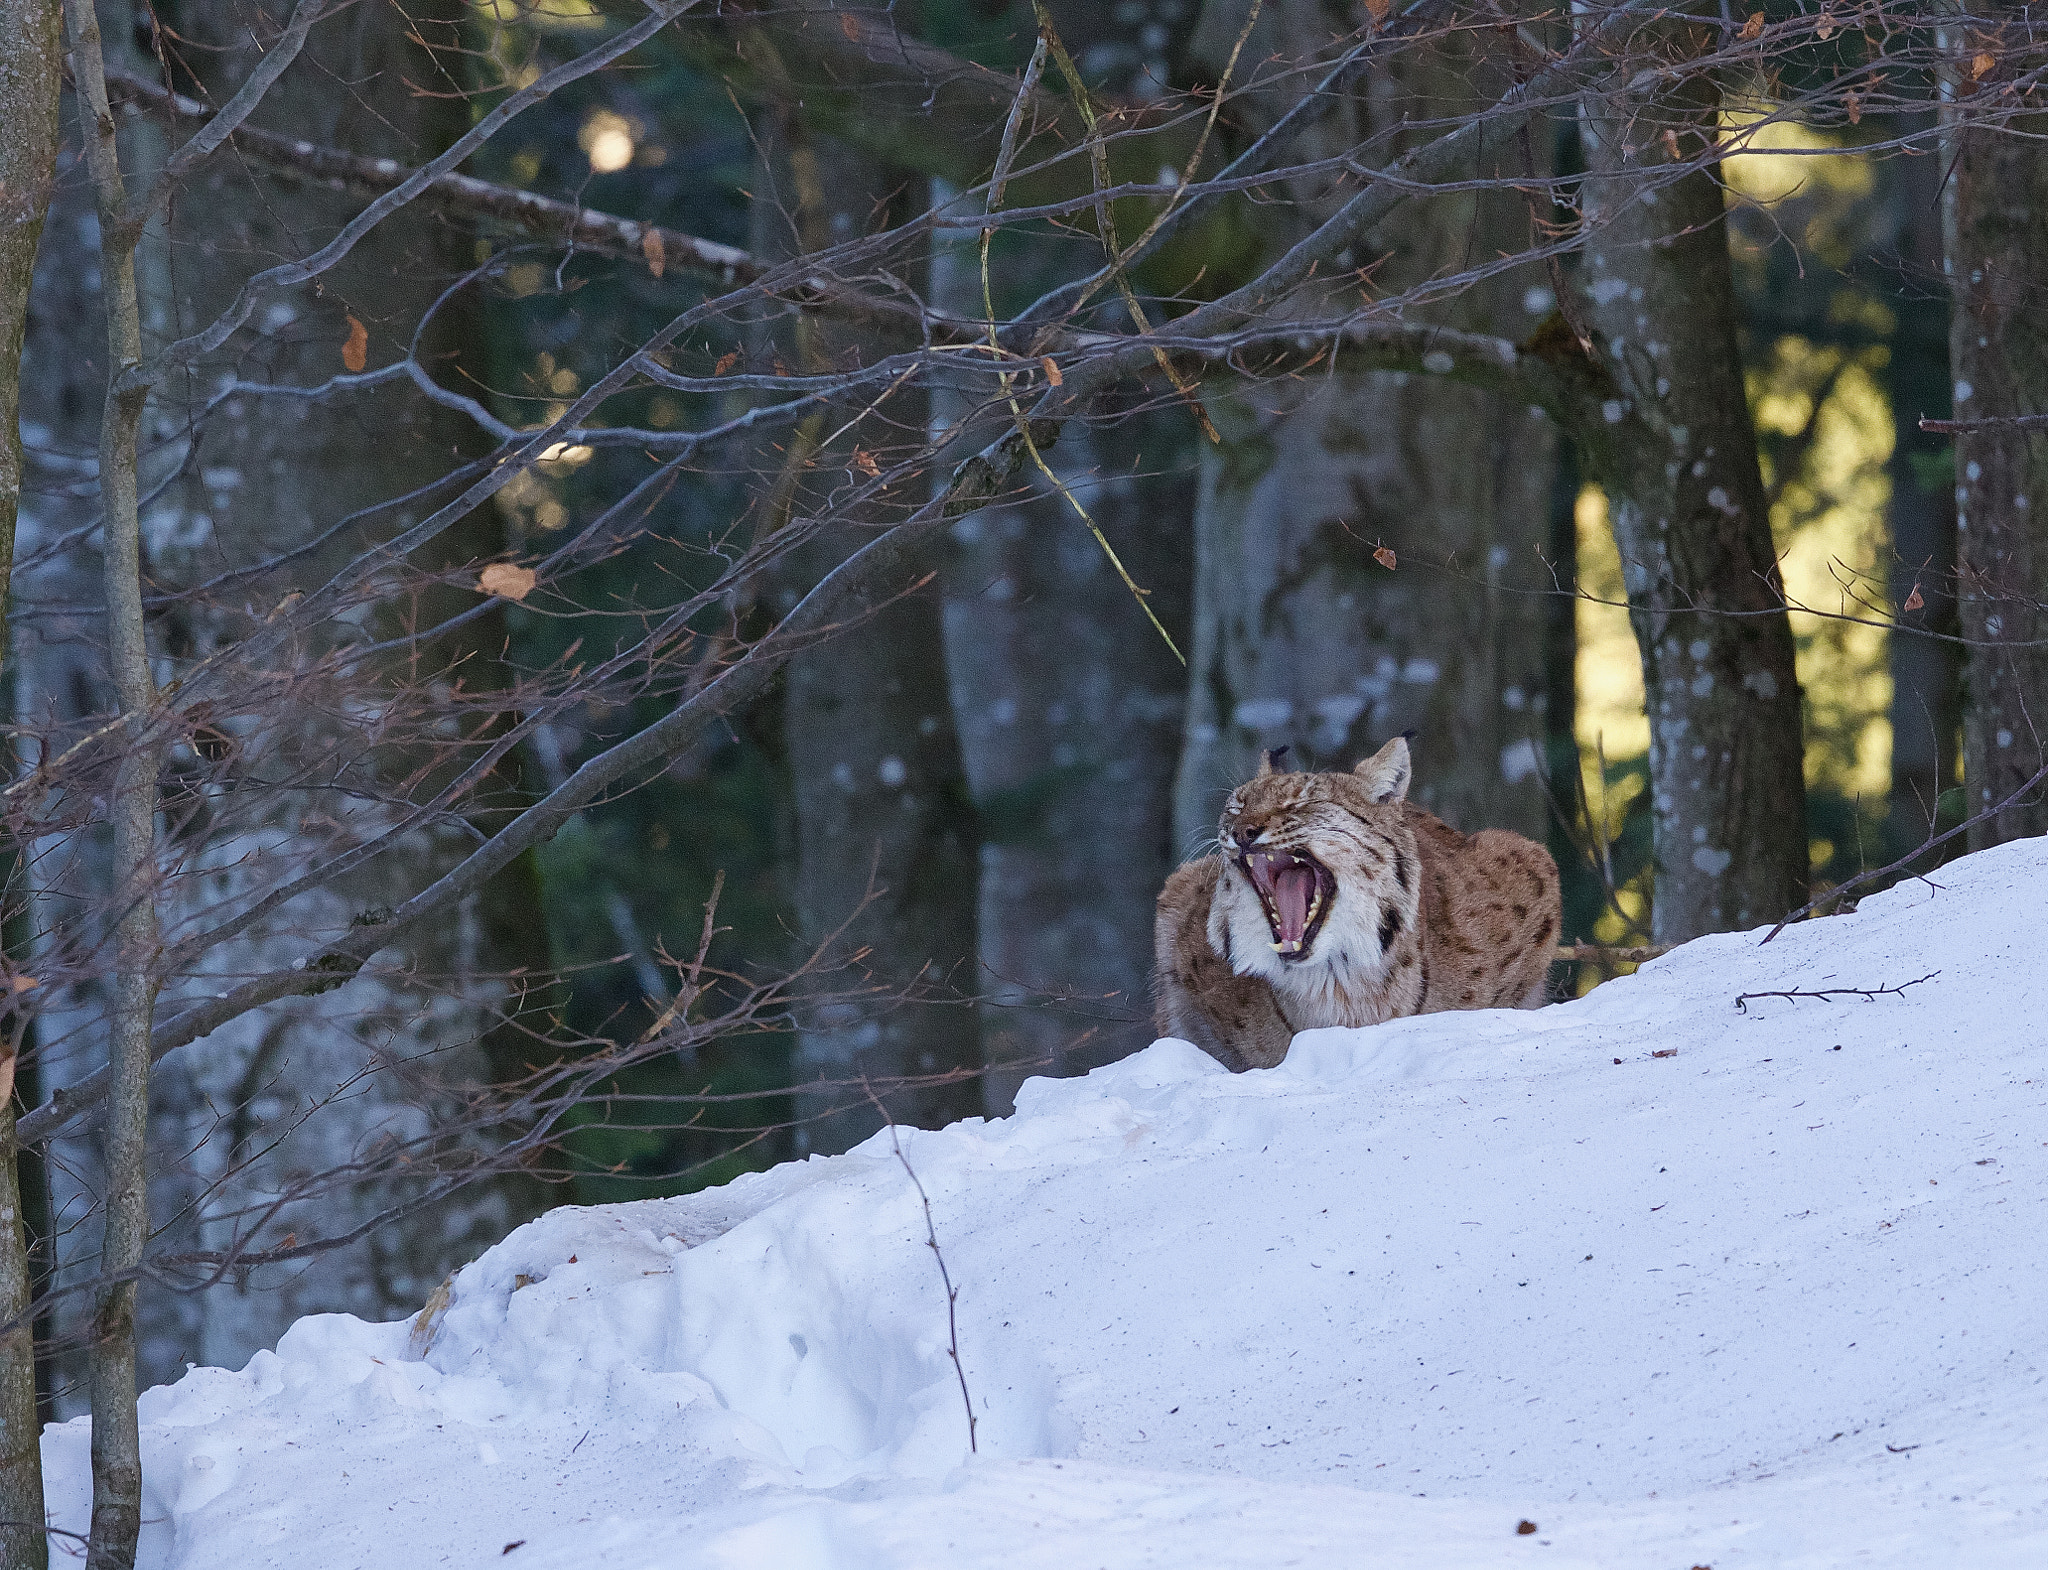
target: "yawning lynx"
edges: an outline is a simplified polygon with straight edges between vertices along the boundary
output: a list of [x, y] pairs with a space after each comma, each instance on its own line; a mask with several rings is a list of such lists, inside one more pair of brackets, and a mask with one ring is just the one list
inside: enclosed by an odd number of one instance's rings
[[1518, 834], [1493, 829], [1465, 836], [1404, 799], [1412, 773], [1406, 740], [1397, 737], [1351, 773], [1279, 773], [1270, 755], [1255, 778], [1232, 793], [1221, 820], [1217, 853], [1186, 864], [1171, 876], [1159, 898], [1156, 931], [1156, 1026], [1160, 1034], [1190, 1040], [1234, 1070], [1278, 1064], [1296, 1031], [1325, 1026], [1360, 1026], [1410, 1014], [1460, 1009], [1538, 1006], [1560, 926], [1558, 872], [1548, 851]]

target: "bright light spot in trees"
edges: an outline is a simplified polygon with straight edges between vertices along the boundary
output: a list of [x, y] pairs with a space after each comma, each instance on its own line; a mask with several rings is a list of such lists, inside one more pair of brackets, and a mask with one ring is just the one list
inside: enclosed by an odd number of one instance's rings
[[578, 133], [578, 144], [585, 153], [595, 173], [609, 173], [625, 168], [634, 159], [635, 139], [632, 123], [611, 110], [597, 109], [584, 123]]

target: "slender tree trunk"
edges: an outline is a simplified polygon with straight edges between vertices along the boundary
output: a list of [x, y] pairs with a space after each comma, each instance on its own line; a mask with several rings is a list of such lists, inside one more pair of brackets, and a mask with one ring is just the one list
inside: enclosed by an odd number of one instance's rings
[[[1989, 73], [1952, 72], [1947, 113], [1949, 177], [1943, 191], [1947, 270], [1954, 300], [1949, 341], [1956, 419], [2048, 415], [2048, 158], [2040, 147], [2048, 116], [2006, 117], [2001, 95], [2016, 75], [2039, 67], [2039, 50], [2020, 56], [2008, 8], [1973, 0], [1944, 35], [1948, 52], [1967, 58], [1987, 51], [1999, 62]], [[1959, 434], [1955, 443], [1958, 556], [1962, 629], [1969, 643], [1963, 772], [1972, 814], [2000, 802], [2039, 770], [2048, 751], [2048, 428], [1993, 427]], [[1969, 831], [1971, 850], [2048, 832], [2048, 792], [2038, 792]]]
[[[61, 6], [53, 0], [0, 0], [0, 144], [0, 681], [13, 681], [8, 610], [23, 466], [19, 396], [20, 369], [37, 246], [50, 196], [58, 148], [63, 48]], [[31, 1265], [21, 1178], [25, 1158], [14, 1142], [14, 1093], [22, 1031], [0, 1049], [0, 1210], [0, 1570], [26, 1570], [47, 1564], [37, 1396]], [[5, 839], [0, 902], [17, 899], [19, 856], [10, 834]], [[0, 910], [0, 932], [19, 933], [10, 910]], [[10, 971], [22, 956], [6, 948]]]
[[[1184, 672], [1067, 501], [1043, 485], [1032, 502], [982, 510], [956, 525], [948, 564], [947, 657], [965, 764], [982, 828], [979, 915], [983, 1049], [990, 1067], [984, 1101], [990, 1116], [1007, 1115], [1024, 1077], [1077, 1072], [1124, 1055], [1151, 1040], [1149, 962], [1156, 892], [1176, 860], [1171, 834], [1173, 763], [1184, 707]], [[1141, 422], [1154, 441], [1134, 451], [1130, 425], [1097, 434], [1072, 425], [1048, 458], [1097, 520], [1167, 626], [1185, 639], [1192, 487], [1184, 458], [1167, 474], [1135, 477], [1111, 469], [1187, 451], [1185, 417]]]
[[1596, 350], [1618, 394], [1602, 416], [1617, 428], [1603, 471], [1642, 663], [1651, 729], [1656, 941], [1667, 942], [1773, 920], [1803, 898], [1807, 862], [1800, 704], [1790, 623], [1785, 610], [1735, 333], [1736, 316], [1721, 184], [1706, 169], [1652, 189], [1644, 183], [1675, 149], [1690, 158], [1718, 133], [1718, 93], [1706, 82], [1652, 97], [1631, 87], [1649, 51], [1694, 48], [1686, 22], [1646, 25], [1606, 86], [1586, 95], [1582, 119], [1589, 169], [1584, 198], [1590, 233], [1583, 279]]
[[[817, 978], [824, 994], [869, 987], [868, 1000], [824, 1000], [806, 1013], [794, 1052], [798, 1151], [840, 1151], [874, 1131], [880, 1120], [852, 1079], [865, 1074], [878, 1081], [979, 1069], [981, 1058], [974, 1010], [965, 1001], [979, 986], [975, 970], [975, 832], [948, 696], [940, 595], [929, 587], [906, 596], [789, 663], [784, 690], [785, 739], [792, 780], [796, 834], [795, 902], [807, 946], [843, 929], [841, 953], [861, 955], [854, 965]], [[903, 184], [900, 172], [809, 129], [787, 101], [761, 118], [762, 167], [754, 206], [756, 255], [814, 252], [864, 231]], [[851, 448], [822, 453], [809, 432], [760, 454], [764, 475], [756, 527], [771, 531], [801, 523], [812, 473], [845, 474]], [[778, 614], [865, 538], [864, 529], [831, 530], [793, 552], [778, 578]], [[980, 1084], [966, 1079], [887, 1096], [894, 1118], [934, 1127], [981, 1110]], [[810, 371], [835, 363], [841, 347], [823, 324], [807, 321], [759, 346], [761, 354]]]
[[[1188, 720], [1176, 790], [1175, 839], [1185, 852], [1212, 834], [1222, 793], [1251, 773], [1262, 750], [1287, 743], [1306, 764], [1341, 768], [1397, 732], [1418, 731], [1415, 799], [1465, 829], [1491, 825], [1544, 835], [1544, 608], [1539, 591], [1555, 434], [1540, 414], [1432, 376], [1322, 371], [1274, 385], [1215, 386], [1205, 397], [1223, 444], [1205, 451], [1199, 500]], [[1359, 259], [1378, 291], [1397, 290], [1527, 243], [1529, 211], [1518, 198], [1441, 196], [1404, 205]], [[1490, 98], [1506, 81], [1504, 56], [1486, 54], [1470, 34], [1451, 37], [1374, 74], [1358, 98], [1323, 120], [1314, 152], [1338, 153], [1407, 118], [1441, 117]], [[1447, 307], [1446, 324], [1519, 334], [1532, 321], [1523, 297], [1541, 282], [1533, 272], [1476, 286]], [[1331, 36], [1315, 6], [1268, 6], [1242, 58], [1307, 57]], [[1206, 10], [1198, 47], [1219, 66], [1249, 12], [1242, 0], [1217, 0]], [[1513, 142], [1489, 155], [1489, 173], [1520, 171], [1521, 148]], [[1302, 189], [1303, 217], [1322, 214], [1335, 193]], [[1253, 96], [1258, 122], [1276, 119], [1289, 103]], [[1340, 309], [1358, 297], [1333, 284], [1329, 308]]]
[[108, 811], [113, 833], [113, 893], [116, 906], [107, 1048], [114, 1075], [104, 1129], [105, 1195], [100, 1270], [105, 1282], [96, 1293], [91, 1361], [93, 1507], [87, 1570], [132, 1567], [140, 1526], [142, 1484], [136, 1404], [135, 1278], [148, 1237], [149, 1046], [157, 984], [156, 810], [158, 747], [148, 730], [154, 694], [142, 602], [138, 446], [147, 388], [124, 380], [142, 362], [143, 344], [134, 255], [140, 228], [130, 217], [103, 73], [98, 22], [90, 0], [69, 0], [68, 16], [82, 133], [99, 212], [101, 277], [107, 329], [107, 390], [102, 416], [99, 469], [110, 671], [124, 722]]
[[1885, 379], [1894, 425], [1889, 521], [1892, 553], [1892, 604], [1904, 607], [1918, 589], [1921, 606], [1902, 615], [1887, 644], [1892, 675], [1892, 779], [1887, 828], [1887, 861], [1907, 853], [1924, 841], [1936, 817], [1939, 798], [1958, 779], [1961, 657], [1957, 647], [1938, 636], [1957, 629], [1954, 487], [1926, 472], [1947, 450], [1948, 438], [1919, 431], [1921, 416], [1946, 417], [1950, 411], [1949, 312], [1942, 284], [1941, 193], [1949, 162], [1931, 150], [1917, 157], [1893, 158], [1883, 165], [1897, 222], [1896, 258], [1904, 284], [1895, 301], [1896, 322]]
[[[1184, 712], [1186, 673], [1068, 500], [1034, 470], [1032, 498], [968, 515], [953, 527], [947, 553], [945, 631], [953, 714], [981, 831], [978, 923], [985, 1111], [1005, 1117], [1025, 1077], [1076, 1073], [1126, 1055], [1151, 1041], [1150, 955], [1157, 890], [1177, 861], [1171, 827], [1173, 772]], [[1045, 456], [1055, 475], [1100, 527], [1182, 649], [1186, 648], [1195, 434], [1184, 410], [1171, 408], [1089, 426], [1075, 421]], [[943, 486], [955, 460], [990, 440], [1011, 418], [994, 377], [966, 368], [932, 394], [933, 440], [953, 440], [932, 468], [934, 486]], [[971, 319], [983, 314], [979, 244], [971, 231], [934, 247], [930, 296], [937, 307]], [[1043, 255], [998, 252], [993, 290], [1003, 296], [1042, 271]]]

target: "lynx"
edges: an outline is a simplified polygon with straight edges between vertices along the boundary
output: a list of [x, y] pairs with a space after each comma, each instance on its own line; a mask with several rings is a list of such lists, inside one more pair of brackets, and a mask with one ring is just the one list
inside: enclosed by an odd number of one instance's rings
[[1156, 1026], [1160, 1034], [1190, 1040], [1234, 1070], [1274, 1066], [1284, 1058], [1294, 1033], [1315, 1027], [1368, 1025], [1401, 1016], [1445, 1010], [1540, 1006], [1560, 923], [1558, 874], [1549, 852], [1523, 836], [1495, 829], [1464, 835], [1405, 800], [1412, 770], [1406, 738], [1396, 738], [1349, 774], [1282, 772], [1279, 753], [1267, 754], [1256, 777], [1232, 792], [1219, 825], [1218, 853], [1185, 864], [1170, 877], [1157, 902], [1155, 971]]

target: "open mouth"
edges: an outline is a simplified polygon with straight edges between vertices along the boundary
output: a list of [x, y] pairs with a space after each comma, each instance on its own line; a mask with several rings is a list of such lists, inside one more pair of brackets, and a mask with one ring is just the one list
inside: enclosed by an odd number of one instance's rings
[[1312, 857], [1285, 851], [1252, 851], [1239, 856], [1239, 865], [1257, 892], [1272, 935], [1272, 947], [1285, 961], [1296, 962], [1306, 958], [1335, 898], [1335, 877]]

